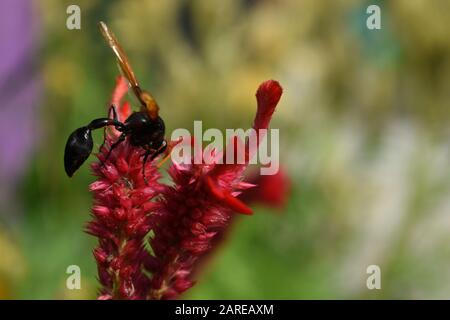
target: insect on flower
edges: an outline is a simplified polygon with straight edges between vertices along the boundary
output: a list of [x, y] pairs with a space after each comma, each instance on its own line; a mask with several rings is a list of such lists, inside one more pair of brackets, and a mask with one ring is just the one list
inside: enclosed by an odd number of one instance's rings
[[[106, 161], [113, 150], [128, 137], [130, 142], [133, 146], [142, 147], [145, 151], [143, 161], [143, 168], [145, 168], [145, 164], [149, 157], [151, 161], [167, 149], [167, 143], [164, 137], [165, 133], [165, 127], [164, 122], [158, 115], [159, 107], [152, 95], [140, 87], [125, 53], [115, 36], [109, 29], [105, 23], [100, 22], [99, 26], [101, 33], [115, 54], [120, 69], [128, 81], [135, 95], [141, 104], [141, 111], [134, 112], [123, 122], [119, 121], [117, 115], [116, 108], [113, 104], [110, 108], [112, 112], [113, 118], [100, 118], [92, 120], [88, 125], [77, 129], [69, 136], [65, 148], [64, 161], [65, 171], [70, 178], [78, 168], [84, 163], [91, 153], [93, 148], [92, 130], [103, 128], [108, 126], [112, 126], [121, 133], [117, 140], [112, 144], [104, 161]], [[144, 181], [145, 179], [145, 173], [143, 169]]]

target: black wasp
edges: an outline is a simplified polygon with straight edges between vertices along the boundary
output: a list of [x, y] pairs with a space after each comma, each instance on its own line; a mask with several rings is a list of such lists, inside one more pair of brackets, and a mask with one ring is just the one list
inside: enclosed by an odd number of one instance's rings
[[93, 147], [92, 130], [112, 126], [121, 133], [118, 139], [111, 145], [105, 161], [116, 147], [128, 137], [131, 144], [135, 146], [143, 147], [145, 151], [143, 162], [143, 175], [146, 161], [150, 157], [151, 161], [167, 149], [167, 144], [164, 138], [165, 132], [165, 127], [164, 122], [158, 115], [159, 108], [154, 98], [147, 92], [141, 89], [139, 85], [125, 53], [115, 36], [108, 28], [105, 23], [100, 22], [99, 27], [102, 34], [115, 54], [118, 61], [118, 65], [122, 72], [129, 82], [135, 95], [141, 104], [141, 109], [137, 112], [133, 112], [123, 123], [118, 120], [114, 105], [111, 106], [113, 118], [100, 118], [93, 120], [86, 126], [76, 129], [69, 137], [66, 144], [64, 158], [64, 164], [67, 175], [71, 177], [78, 168], [82, 165], [92, 152]]

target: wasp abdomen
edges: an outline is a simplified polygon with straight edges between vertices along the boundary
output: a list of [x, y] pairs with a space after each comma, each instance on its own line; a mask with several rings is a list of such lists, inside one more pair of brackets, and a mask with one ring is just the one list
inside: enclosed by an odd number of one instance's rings
[[74, 131], [69, 137], [65, 146], [64, 161], [65, 171], [70, 178], [74, 173], [86, 160], [89, 156], [92, 151], [93, 147], [93, 141], [91, 131], [88, 127], [81, 127]]

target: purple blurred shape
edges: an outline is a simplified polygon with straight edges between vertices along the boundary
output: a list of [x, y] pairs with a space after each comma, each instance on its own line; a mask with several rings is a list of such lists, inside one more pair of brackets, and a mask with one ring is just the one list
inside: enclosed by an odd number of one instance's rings
[[40, 89], [36, 66], [37, 44], [37, 27], [32, 2], [28, 0], [1, 0], [0, 5], [0, 191], [10, 187], [14, 188], [23, 173], [37, 136], [37, 125], [38, 115], [36, 110]]

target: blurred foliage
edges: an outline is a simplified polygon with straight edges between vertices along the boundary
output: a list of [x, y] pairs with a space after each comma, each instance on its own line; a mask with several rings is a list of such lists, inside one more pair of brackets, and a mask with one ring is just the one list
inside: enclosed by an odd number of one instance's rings
[[[240, 217], [227, 244], [221, 248], [186, 298], [448, 298], [450, 291], [450, 180], [449, 157], [450, 45], [448, 16], [450, 1], [369, 1], [257, 0], [73, 1], [46, 0], [34, 2], [41, 24], [39, 65], [44, 85], [44, 99], [41, 106], [41, 139], [19, 192], [21, 207], [16, 224], [0, 231], [0, 298], [93, 298], [96, 294], [96, 269], [91, 252], [96, 240], [82, 232], [91, 202], [87, 187], [92, 180], [86, 165], [71, 180], [65, 176], [62, 163], [65, 140], [72, 130], [104, 114], [117, 71], [112, 54], [101, 38], [96, 25], [99, 20], [107, 21], [126, 49], [139, 80], [157, 98], [169, 132], [178, 127], [192, 128], [193, 120], [203, 120], [204, 127], [230, 128], [250, 126], [255, 109], [254, 93], [259, 83], [270, 78], [278, 79], [286, 90], [271, 127], [280, 129], [281, 145], [280, 160], [293, 180], [293, 189], [288, 206], [279, 215], [260, 207], [252, 217]], [[72, 264], [80, 265], [82, 272], [82, 290], [76, 293], [65, 289], [66, 267]], [[374, 2], [382, 7], [382, 30], [371, 31], [365, 27], [366, 7]], [[69, 31], [65, 26], [67, 5], [77, 3], [82, 9], [82, 30]], [[382, 290], [369, 291], [366, 287], [366, 267], [371, 264], [380, 265], [382, 272]], [[96, 142], [101, 144], [101, 133], [96, 133]]]

